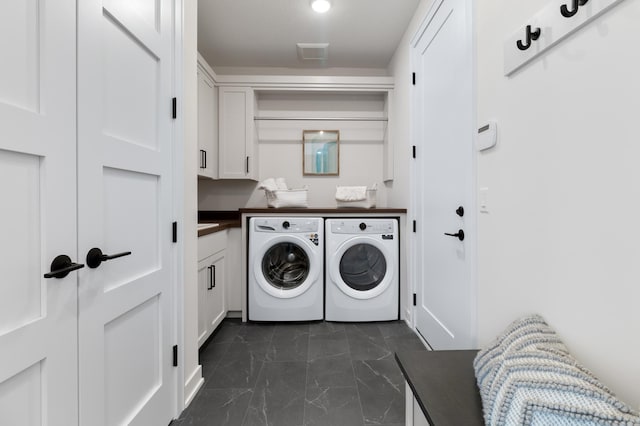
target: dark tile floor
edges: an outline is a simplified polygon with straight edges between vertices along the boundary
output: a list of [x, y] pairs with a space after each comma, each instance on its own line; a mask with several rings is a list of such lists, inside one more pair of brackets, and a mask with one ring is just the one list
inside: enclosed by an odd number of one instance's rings
[[213, 337], [199, 354], [206, 382], [192, 403], [171, 426], [308, 426], [315, 425], [358, 426], [404, 426], [404, 380], [394, 358], [394, 351], [425, 349], [419, 339], [402, 321], [373, 323], [338, 323], [322, 322], [262, 324], [225, 320]]

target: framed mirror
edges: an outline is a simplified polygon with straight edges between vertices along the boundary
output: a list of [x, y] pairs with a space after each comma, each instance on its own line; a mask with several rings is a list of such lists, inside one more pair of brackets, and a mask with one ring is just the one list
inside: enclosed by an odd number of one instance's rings
[[339, 131], [335, 130], [303, 130], [303, 175], [339, 175]]

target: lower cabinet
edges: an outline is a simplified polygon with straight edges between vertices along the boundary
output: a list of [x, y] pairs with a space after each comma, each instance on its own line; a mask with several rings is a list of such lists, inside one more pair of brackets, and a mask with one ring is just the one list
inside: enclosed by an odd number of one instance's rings
[[226, 230], [201, 237], [198, 240], [198, 346], [203, 344], [226, 316], [227, 311], [226, 292], [227, 277], [226, 270]]

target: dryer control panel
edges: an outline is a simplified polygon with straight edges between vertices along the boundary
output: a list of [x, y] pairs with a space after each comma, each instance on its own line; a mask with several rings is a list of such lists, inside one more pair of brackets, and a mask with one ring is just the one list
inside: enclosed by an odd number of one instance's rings
[[395, 227], [396, 221], [392, 219], [391, 220], [383, 219], [350, 219], [348, 220], [337, 220], [331, 222], [331, 228], [330, 232], [334, 234], [349, 234], [353, 235], [364, 234], [382, 234], [386, 235], [395, 233]]

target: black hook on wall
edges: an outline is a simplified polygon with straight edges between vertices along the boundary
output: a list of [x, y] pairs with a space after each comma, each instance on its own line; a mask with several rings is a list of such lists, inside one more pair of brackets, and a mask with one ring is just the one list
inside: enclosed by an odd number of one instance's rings
[[[518, 49], [524, 51], [530, 48], [532, 39], [534, 41], [540, 37], [541, 33], [541, 29], [537, 28], [532, 32], [531, 25], [527, 25], [526, 28], [525, 42], [523, 43], [521, 39], [516, 42]], [[584, 0], [579, 0], [582, 1]]]
[[578, 13], [580, 5], [581, 6], [583, 6], [588, 3], [589, 0], [572, 0], [572, 9], [569, 9], [567, 5], [563, 4], [560, 8], [561, 13], [564, 17], [568, 18], [572, 17]]

